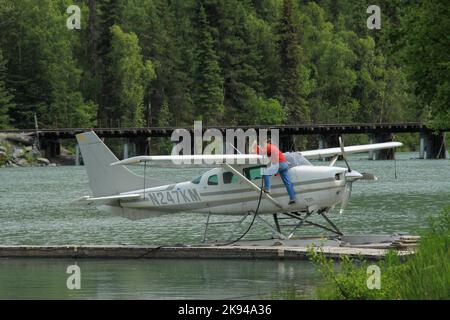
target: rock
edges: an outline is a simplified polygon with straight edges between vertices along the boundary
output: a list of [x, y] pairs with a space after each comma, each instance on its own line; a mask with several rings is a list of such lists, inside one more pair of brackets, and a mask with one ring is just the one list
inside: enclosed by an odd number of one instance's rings
[[21, 148], [14, 147], [14, 149], [12, 155], [13, 158], [18, 158], [22, 157], [25, 153], [25, 150]]
[[2, 151], [0, 151], [0, 165], [3, 165], [1, 166], [5, 165], [7, 159], [7, 155], [6, 152]]
[[26, 166], [28, 165], [28, 161], [25, 159], [20, 159], [17, 161], [17, 165], [20, 166]]
[[5, 147], [0, 145], [0, 152], [5, 152], [6, 154], [6, 150], [7, 151]]
[[48, 165], [50, 165], [50, 161], [48, 159], [44, 158], [37, 158], [36, 161], [41, 164]]
[[27, 146], [24, 148], [26, 152], [29, 152], [33, 150], [33, 147], [31, 146]]
[[54, 167], [58, 166], [55, 164], [57, 163], [51, 163], [47, 166]]
[[33, 157], [41, 157], [41, 153], [38, 149], [34, 148], [33, 148], [30, 153]]
[[31, 146], [33, 143], [33, 137], [25, 134], [8, 133], [7, 135], [6, 133], [6, 140], [8, 140], [12, 142], [15, 142], [20, 143], [24, 145]]

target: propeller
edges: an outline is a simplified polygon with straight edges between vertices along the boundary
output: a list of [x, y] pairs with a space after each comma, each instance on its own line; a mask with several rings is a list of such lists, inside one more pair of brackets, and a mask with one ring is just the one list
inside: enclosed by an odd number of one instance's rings
[[352, 186], [354, 181], [362, 179], [363, 180], [377, 180], [377, 177], [370, 173], [360, 173], [356, 171], [352, 171], [352, 170], [347, 160], [344, 143], [342, 138], [343, 137], [339, 136], [339, 145], [341, 150], [341, 154], [344, 161], [346, 165], [348, 170], [345, 174], [346, 182], [343, 199], [341, 203], [341, 207], [339, 212], [342, 214], [346, 208], [349, 202], [350, 197], [352, 192]]
[[342, 137], [340, 135], [339, 138], [339, 145], [341, 150], [341, 154], [346, 165], [348, 169], [348, 172], [350, 172], [352, 171], [347, 161], [346, 155], [345, 153], [345, 149]]
[[[346, 208], [348, 204], [352, 189], [352, 185], [353, 181], [347, 179], [347, 175], [346, 173], [346, 178], [347, 182], [345, 188], [344, 195], [343, 199], [341, 203], [341, 207], [339, 213], [342, 214]], [[341, 151], [341, 155], [348, 169], [348, 173], [351, 173], [352, 171], [347, 160], [344, 144], [343, 140], [341, 136], [339, 136], [339, 144]]]
[[[341, 150], [341, 154], [344, 161], [348, 169], [348, 172], [351, 173], [352, 171], [347, 160], [347, 156], [346, 156], [344, 144], [343, 139], [340, 135], [339, 138], [339, 145]], [[374, 174], [370, 173], [362, 173], [362, 177], [361, 180], [378, 180], [378, 179]]]

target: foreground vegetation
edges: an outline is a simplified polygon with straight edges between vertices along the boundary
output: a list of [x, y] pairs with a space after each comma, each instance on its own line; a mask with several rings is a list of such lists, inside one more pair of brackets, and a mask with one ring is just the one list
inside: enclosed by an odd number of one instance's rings
[[[355, 260], [345, 257], [338, 266], [334, 266], [334, 261], [326, 258], [319, 252], [310, 251], [310, 257], [325, 280], [325, 284], [317, 289], [316, 294], [317, 299], [450, 299], [450, 207], [447, 207], [438, 217], [430, 218], [428, 229], [421, 234], [421, 239], [416, 254], [408, 257], [403, 262], [395, 252], [390, 252], [384, 261], [374, 263], [361, 260]], [[369, 289], [367, 285], [368, 274], [367, 269], [370, 264], [375, 264], [380, 268], [381, 276], [380, 289]]]

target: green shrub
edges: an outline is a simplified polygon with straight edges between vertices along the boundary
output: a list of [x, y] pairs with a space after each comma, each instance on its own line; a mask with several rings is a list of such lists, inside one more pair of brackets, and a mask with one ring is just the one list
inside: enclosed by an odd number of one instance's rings
[[[352, 259], [346, 256], [340, 260], [340, 264], [336, 266], [333, 260], [327, 259], [320, 249], [314, 248], [309, 249], [309, 256], [325, 279], [325, 285], [317, 289], [316, 293], [317, 299], [450, 299], [450, 207], [444, 210], [437, 218], [430, 218], [430, 228], [421, 234], [421, 239], [416, 253], [402, 260], [394, 251], [390, 251], [383, 261], [373, 262], [368, 262], [362, 259]], [[375, 264], [381, 269], [381, 289], [369, 289], [367, 285], [367, 267], [371, 264]]]

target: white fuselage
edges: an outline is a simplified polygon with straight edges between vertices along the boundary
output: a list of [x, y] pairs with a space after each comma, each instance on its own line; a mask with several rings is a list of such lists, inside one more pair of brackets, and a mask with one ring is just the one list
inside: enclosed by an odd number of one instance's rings
[[[230, 215], [241, 215], [247, 212], [255, 212], [257, 208], [260, 194], [244, 182], [223, 168], [215, 168], [205, 173], [200, 177], [192, 181], [184, 182], [152, 188], [137, 190], [127, 193], [134, 194], [142, 194], [142, 198], [134, 200], [121, 200], [101, 208], [133, 219], [137, 219], [179, 212], [191, 212]], [[282, 209], [262, 195], [258, 214], [270, 214], [284, 212], [307, 211], [317, 210], [331, 207], [342, 202], [345, 196], [347, 182], [345, 175], [347, 169], [338, 167], [301, 165], [289, 169], [289, 174], [296, 193], [296, 203], [288, 206], [289, 198], [285, 186], [279, 176], [271, 176], [272, 186], [270, 196], [276, 200], [282, 207]], [[260, 187], [262, 180], [258, 168], [243, 168], [239, 171], [244, 174], [255, 184]]]

